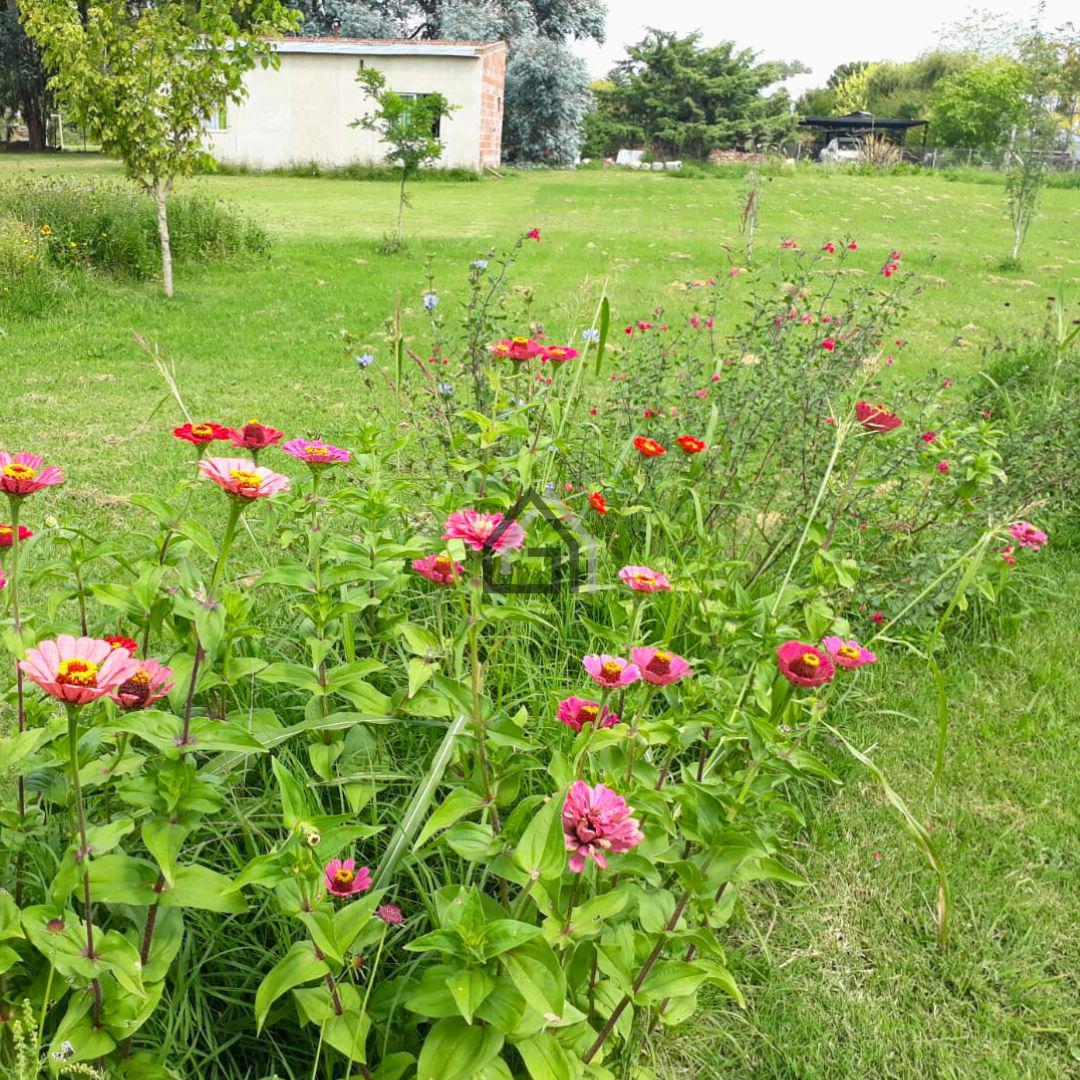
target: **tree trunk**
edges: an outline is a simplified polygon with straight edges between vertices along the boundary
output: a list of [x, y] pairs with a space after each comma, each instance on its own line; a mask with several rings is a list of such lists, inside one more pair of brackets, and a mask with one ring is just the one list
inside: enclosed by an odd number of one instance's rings
[[22, 97], [21, 110], [28, 132], [29, 150], [41, 152], [47, 149], [47, 141], [46, 122], [40, 108], [40, 102], [31, 95], [27, 94]]
[[168, 191], [168, 185], [159, 183], [152, 188], [152, 193], [157, 209], [157, 219], [161, 245], [164, 294], [168, 297], [173, 297], [173, 281], [172, 258], [166, 203]]

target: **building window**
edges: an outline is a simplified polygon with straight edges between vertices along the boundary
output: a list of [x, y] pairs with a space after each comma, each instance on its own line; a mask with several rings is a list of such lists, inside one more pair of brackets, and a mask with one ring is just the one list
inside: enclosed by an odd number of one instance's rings
[[210, 133], [223, 132], [227, 130], [227, 116], [225, 107], [221, 106], [213, 112], [211, 116], [203, 122], [203, 130]]
[[[418, 93], [404, 92], [397, 95], [404, 101], [414, 101], [433, 96], [427, 93]], [[441, 123], [442, 117], [436, 117], [432, 127], [432, 136], [437, 139], [441, 138]]]

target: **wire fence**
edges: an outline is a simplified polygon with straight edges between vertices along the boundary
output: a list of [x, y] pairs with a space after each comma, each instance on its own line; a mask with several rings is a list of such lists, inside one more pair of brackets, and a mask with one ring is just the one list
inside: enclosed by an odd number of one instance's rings
[[[987, 149], [907, 146], [901, 149], [901, 160], [905, 163], [928, 169], [945, 169], [968, 168], [990, 171], [1006, 171], [1017, 155], [1007, 147], [1000, 147]], [[1048, 169], [1057, 172], [1080, 172], [1080, 145], [1070, 150], [1055, 150], [1037, 153]], [[818, 160], [822, 149], [821, 145], [808, 145], [804, 143], [794, 143], [783, 146], [782, 153], [798, 161]], [[849, 165], [859, 161], [847, 161]]]

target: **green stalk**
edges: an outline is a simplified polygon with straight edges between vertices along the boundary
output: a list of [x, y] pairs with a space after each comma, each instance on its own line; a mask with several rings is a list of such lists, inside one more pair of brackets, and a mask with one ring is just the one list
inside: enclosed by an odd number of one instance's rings
[[[78, 749], [78, 707], [69, 703], [67, 707], [69, 757], [70, 780], [75, 804], [78, 833], [77, 838], [78, 848], [75, 859], [81, 862], [89, 859], [89, 847], [87, 838], [85, 809], [79, 774]], [[96, 959], [93, 932], [93, 911], [89, 867], [88, 863], [83, 869], [84, 903], [84, 913], [86, 929], [87, 956], [91, 961]], [[99, 981], [95, 978], [90, 981], [94, 996], [93, 1014], [95, 1026], [99, 1025], [102, 1007], [102, 994]]]
[[[19, 533], [19, 520], [22, 498], [14, 495], [9, 495], [9, 500], [12, 534], [11, 578], [9, 584], [9, 590], [11, 595], [14, 633], [21, 645], [21, 623], [19, 595], [20, 540]], [[17, 729], [20, 734], [26, 730], [24, 675], [16, 656], [17, 714]], [[16, 860], [16, 886], [15, 895], [16, 905], [21, 907], [23, 895], [23, 877], [24, 853], [20, 851]], [[21, 771], [17, 781], [17, 792], [18, 812], [21, 826], [26, 814], [26, 796], [25, 779]]]

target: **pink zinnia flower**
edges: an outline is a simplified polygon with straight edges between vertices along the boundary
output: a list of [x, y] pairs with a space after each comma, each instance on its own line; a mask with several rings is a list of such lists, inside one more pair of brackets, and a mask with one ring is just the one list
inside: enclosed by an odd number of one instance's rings
[[607, 689], [615, 689], [627, 686], [639, 680], [642, 675], [637, 665], [622, 658], [606, 654], [591, 654], [583, 657], [582, 663], [586, 671], [597, 684]]
[[633, 590], [648, 593], [660, 591], [666, 591], [670, 589], [669, 579], [662, 573], [643, 566], [628, 565], [620, 569], [618, 573], [621, 580]]
[[525, 239], [530, 239], [539, 242], [541, 241], [541, 237], [540, 228], [534, 227], [525, 234]]
[[1040, 550], [1048, 541], [1048, 535], [1032, 524], [1025, 521], [1018, 521], [1010, 526], [1010, 535], [1023, 547], [1027, 547], [1035, 551]]
[[828, 682], [835, 676], [835, 668], [830, 657], [814, 646], [796, 641], [788, 641], [778, 647], [776, 651], [780, 673], [790, 682], [797, 686], [808, 687], [816, 687]]
[[539, 342], [528, 337], [518, 336], [497, 342], [488, 347], [491, 354], [497, 358], [507, 359], [519, 363], [527, 362], [543, 354], [544, 348]]
[[942, 460], [936, 465], [937, 471], [941, 474], [947, 474], [950, 470], [950, 466], [947, 460]]
[[54, 466], [43, 467], [42, 457], [26, 452], [9, 453], [0, 450], [0, 493], [20, 498], [63, 482], [62, 470]]
[[464, 565], [454, 562], [447, 554], [432, 554], [423, 558], [414, 560], [411, 565], [413, 570], [430, 581], [442, 586], [447, 586], [455, 584], [465, 570]]
[[76, 638], [61, 634], [57, 639], [43, 641], [35, 648], [28, 650], [26, 659], [18, 665], [44, 692], [71, 705], [83, 705], [96, 700], [114, 690], [139, 670], [140, 663], [130, 657], [126, 649], [115, 649], [108, 641], [86, 637]]
[[136, 662], [136, 670], [107, 695], [124, 710], [137, 710], [146, 708], [167, 694], [174, 686], [171, 669], [163, 666], [155, 659], [147, 659]]
[[459, 539], [476, 551], [491, 551], [500, 552], [518, 549], [525, 543], [525, 532], [516, 521], [505, 521], [502, 513], [487, 513], [470, 509], [453, 512], [447, 519], [443, 539]]
[[620, 721], [618, 715], [599, 703], [574, 696], [570, 696], [559, 703], [557, 714], [557, 719], [579, 733], [585, 723], [592, 724], [596, 729], [612, 727]]
[[883, 625], [887, 619], [881, 611], [875, 611], [871, 616], [871, 621], [876, 625]]
[[823, 639], [823, 646], [833, 660], [842, 667], [849, 669], [855, 669], [876, 661], [876, 654], [862, 646], [855, 640], [845, 641], [837, 636], [828, 636]]
[[937, 432], [932, 430], [923, 433], [921, 437], [924, 443], [931, 444], [935, 442], [939, 437]]
[[662, 650], [649, 647], [637, 647], [632, 650], [632, 659], [639, 668], [643, 679], [652, 685], [663, 686], [672, 684], [693, 673], [690, 664], [683, 658], [675, 654]]
[[562, 817], [566, 849], [570, 852], [569, 867], [575, 874], [584, 871], [586, 859], [592, 859], [600, 869], [607, 869], [607, 854], [623, 853], [636, 847], [644, 838], [637, 820], [632, 817], [632, 810], [621, 796], [602, 784], [591, 787], [579, 779], [570, 788], [563, 806]]
[[1013, 546], [1009, 545], [1002, 550], [1001, 555], [1002, 560], [1010, 567], [1014, 567], [1016, 564], [1016, 558]]
[[835, 244], [831, 242], [827, 242], [823, 244], [822, 251], [831, 254], [835, 253], [836, 249]]
[[326, 865], [324, 872], [324, 884], [328, 892], [335, 897], [351, 897], [370, 888], [372, 883], [369, 867], [361, 867], [358, 871], [354, 859], [332, 859]]
[[555, 366], [559, 366], [564, 363], [576, 359], [580, 354], [578, 350], [569, 346], [551, 346], [543, 349], [543, 360]]
[[202, 475], [216, 483], [229, 495], [245, 500], [267, 497], [291, 490], [291, 484], [288, 478], [244, 459], [234, 458], [206, 458], [199, 461], [199, 469]]
[[282, 445], [282, 450], [298, 460], [302, 461], [313, 468], [319, 468], [341, 463], [348, 463], [350, 459], [350, 452], [319, 440], [310, 441], [298, 438]]
[[404, 916], [401, 907], [394, 903], [388, 903], [378, 907], [375, 913], [378, 918], [388, 925], [394, 926], [401, 925], [404, 921]]
[[780, 245], [781, 249], [786, 249], [793, 250], [798, 248], [798, 242], [789, 238], [782, 241]]

